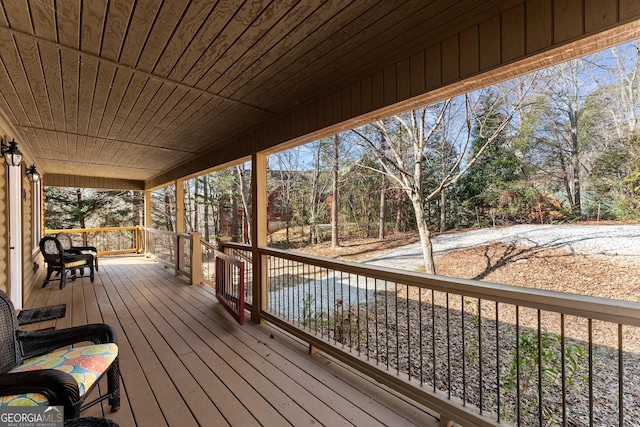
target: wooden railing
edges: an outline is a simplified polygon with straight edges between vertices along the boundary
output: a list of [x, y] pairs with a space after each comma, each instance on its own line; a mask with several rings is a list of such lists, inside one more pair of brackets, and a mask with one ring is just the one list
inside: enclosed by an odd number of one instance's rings
[[[160, 262], [173, 269], [177, 274], [181, 274], [192, 279], [192, 248], [194, 247], [191, 234], [179, 233], [163, 230], [145, 228], [145, 251], [146, 255]], [[197, 238], [199, 241], [199, 234]]]
[[[636, 303], [429, 275], [310, 256], [267, 248], [259, 248], [266, 275], [259, 280], [266, 289], [266, 301], [254, 303], [262, 318], [309, 343], [311, 349], [320, 349], [390, 387], [440, 413], [445, 424], [448, 419], [464, 425], [630, 425], [640, 418], [640, 407], [635, 399], [640, 391], [640, 384], [634, 381], [640, 359], [640, 304]], [[224, 250], [250, 258], [250, 245], [224, 244]]]
[[65, 232], [71, 236], [74, 245], [81, 246], [94, 246], [98, 249], [99, 255], [108, 255], [130, 253], [141, 253], [143, 245], [142, 230], [140, 227], [106, 227], [104, 228], [70, 229], [45, 230], [45, 235], [55, 235], [61, 232]]

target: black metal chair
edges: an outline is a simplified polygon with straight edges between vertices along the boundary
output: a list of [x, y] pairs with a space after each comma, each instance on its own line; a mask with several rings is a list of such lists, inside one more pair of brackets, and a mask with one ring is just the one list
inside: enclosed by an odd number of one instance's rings
[[[116, 332], [111, 326], [104, 324], [93, 324], [63, 329], [29, 332], [18, 329], [18, 324], [13, 305], [5, 293], [0, 290], [0, 406], [20, 406], [31, 405], [64, 406], [65, 419], [77, 418], [83, 409], [108, 399], [112, 412], [118, 411], [120, 405], [119, 364]], [[88, 403], [83, 402], [105, 374], [107, 378], [107, 392]], [[85, 342], [92, 343], [84, 346], [67, 347]]]
[[95, 272], [99, 270], [98, 265], [98, 249], [94, 246], [74, 246], [72, 241], [71, 236], [64, 232], [56, 233], [56, 238], [60, 241], [65, 251], [71, 254], [83, 254], [92, 255], [92, 259], [94, 263]]
[[76, 279], [76, 269], [85, 266], [89, 267], [90, 273], [90, 279], [93, 284], [94, 280], [94, 265], [91, 258], [84, 254], [76, 255], [65, 253], [62, 245], [59, 240], [51, 236], [44, 236], [39, 243], [40, 249], [47, 265], [47, 272], [45, 280], [42, 287], [46, 286], [51, 279], [53, 272], [58, 272], [60, 276], [60, 289], [64, 288], [66, 284], [66, 278], [67, 272], [71, 272], [70, 277], [72, 281]]

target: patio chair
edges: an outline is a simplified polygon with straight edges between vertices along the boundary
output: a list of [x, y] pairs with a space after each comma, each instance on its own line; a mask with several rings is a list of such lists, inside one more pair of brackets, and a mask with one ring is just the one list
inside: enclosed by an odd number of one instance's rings
[[72, 281], [76, 279], [76, 269], [82, 266], [88, 266], [90, 271], [90, 279], [93, 284], [94, 280], [94, 266], [91, 258], [87, 254], [72, 255], [65, 252], [59, 240], [51, 236], [44, 236], [39, 243], [40, 249], [47, 265], [47, 272], [45, 280], [42, 286], [44, 288], [51, 279], [51, 276], [54, 271], [60, 273], [60, 289], [64, 288], [66, 284], [66, 280], [67, 272], [71, 272], [70, 277]]
[[[13, 305], [5, 293], [0, 290], [0, 406], [63, 406], [65, 419], [77, 418], [84, 409], [108, 399], [112, 413], [120, 408], [119, 363], [115, 329], [105, 324], [93, 324], [49, 331], [37, 331], [29, 332], [18, 329], [18, 324]], [[83, 402], [105, 374], [107, 378], [107, 392], [88, 403]], [[87, 342], [91, 343], [68, 349], [68, 346]]]
[[68, 234], [64, 232], [56, 233], [56, 238], [60, 241], [62, 245], [64, 250], [72, 254], [91, 254], [93, 257], [95, 271], [99, 271], [98, 264], [98, 251], [96, 247], [92, 246], [74, 246], [71, 238]]

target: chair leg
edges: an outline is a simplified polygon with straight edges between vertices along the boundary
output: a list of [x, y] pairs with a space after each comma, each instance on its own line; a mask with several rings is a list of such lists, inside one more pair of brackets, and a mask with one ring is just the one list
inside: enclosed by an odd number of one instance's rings
[[97, 254], [94, 258], [95, 264], [95, 271], [98, 271], [99, 270], [98, 265], [98, 259]]
[[94, 283], [94, 268], [93, 263], [91, 263], [89, 264], [90, 274], [90, 279], [91, 283]]
[[60, 285], [60, 289], [63, 289], [66, 285], [66, 271], [63, 269], [61, 272]]
[[107, 372], [108, 392], [110, 396], [109, 401], [111, 408], [111, 412], [117, 412], [120, 408], [120, 383], [119, 379], [120, 375], [119, 362], [119, 357], [116, 358]]
[[47, 287], [45, 286], [49, 283], [51, 275], [53, 271], [50, 267], [48, 267], [46, 277], [42, 286], [43, 287]]

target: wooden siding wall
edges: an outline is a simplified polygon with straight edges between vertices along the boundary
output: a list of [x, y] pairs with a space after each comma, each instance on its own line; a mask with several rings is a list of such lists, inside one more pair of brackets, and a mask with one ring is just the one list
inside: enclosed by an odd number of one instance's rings
[[467, 23], [466, 28], [453, 28], [439, 40], [426, 42], [410, 56], [398, 59], [393, 65], [377, 70], [348, 86], [328, 94], [323, 98], [270, 120], [260, 127], [253, 129], [244, 136], [202, 156], [198, 160], [185, 164], [147, 181], [146, 188], [154, 188], [175, 180], [251, 154], [255, 151], [268, 150], [281, 144], [300, 144], [392, 114], [492, 84], [519, 75], [623, 42], [640, 38], [640, 0], [514, 0], [501, 9], [498, 15], [481, 17], [476, 23]]
[[[16, 131], [4, 115], [0, 114], [0, 138], [6, 144], [14, 138], [23, 154], [22, 171], [22, 188], [26, 197], [22, 197], [22, 259], [23, 269], [22, 273], [23, 291], [23, 298], [26, 299], [37, 282], [43, 277], [44, 264], [43, 258], [39, 253], [33, 254], [32, 239], [33, 228], [32, 224], [33, 210], [42, 208], [33, 206], [32, 197], [33, 186], [28, 180], [24, 172], [27, 165], [33, 164], [33, 156], [27, 146], [21, 145]], [[8, 220], [8, 170], [3, 160], [0, 160], [0, 204], [0, 289], [9, 294], [9, 279], [8, 270], [9, 260], [8, 255], [9, 251]], [[38, 264], [38, 269], [34, 271], [34, 262]]]
[[118, 190], [136, 190], [141, 191], [145, 189], [144, 185], [144, 181], [111, 178], [107, 178], [80, 176], [63, 175], [53, 174], [48, 174], [43, 177], [43, 185], [50, 187], [88, 188]]
[[[0, 289], [9, 295], [9, 278], [8, 271], [9, 259], [8, 255], [9, 251], [8, 216], [8, 170], [6, 166], [0, 168]], [[15, 130], [1, 112], [0, 114], [0, 139], [3, 143], [7, 143], [15, 138], [16, 134]], [[0, 160], [1, 164], [4, 165], [4, 161]]]
[[33, 193], [34, 189], [33, 184], [29, 182], [24, 172], [25, 166], [29, 162], [23, 162], [22, 169], [22, 187], [23, 191], [22, 204], [22, 248], [23, 270], [22, 274], [23, 282], [23, 297], [25, 301], [30, 295], [35, 286], [44, 278], [43, 274], [45, 269], [44, 260], [38, 250], [34, 255], [33, 238], [34, 229], [33, 218], [34, 209], [40, 209], [40, 206], [34, 206], [33, 201]]
[[[9, 262], [8, 255], [9, 247], [8, 224], [8, 192], [7, 167], [0, 167], [0, 289], [9, 295], [9, 283], [8, 266]], [[6, 141], [6, 136], [2, 139]]]

